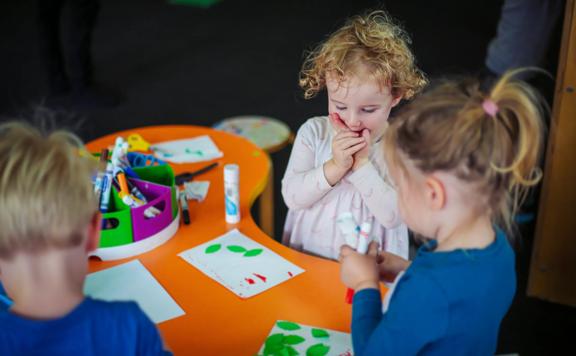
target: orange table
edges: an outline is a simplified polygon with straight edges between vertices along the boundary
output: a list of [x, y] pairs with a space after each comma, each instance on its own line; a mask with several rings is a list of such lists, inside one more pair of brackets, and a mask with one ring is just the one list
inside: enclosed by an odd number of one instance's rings
[[[250, 207], [265, 186], [270, 164], [264, 151], [245, 139], [208, 128], [192, 126], [154, 126], [118, 132], [90, 142], [87, 146], [89, 150], [95, 152], [114, 143], [115, 137], [138, 133], [151, 143], [191, 137], [208, 134], [224, 153], [218, 168], [198, 177], [198, 180], [210, 180], [210, 188], [206, 199], [203, 203], [190, 202], [191, 225], [181, 225], [177, 233], [170, 241], [150, 252], [137, 256], [142, 263], [184, 310], [186, 315], [158, 324], [167, 346], [177, 355], [255, 355], [277, 320], [282, 319], [313, 326], [349, 332], [351, 317], [351, 307], [344, 302], [346, 288], [340, 283], [338, 263], [299, 253], [280, 244], [263, 233], [250, 216]], [[256, 296], [243, 300], [200, 272], [181, 258], [177, 254], [221, 235], [237, 226], [241, 232], [304, 269], [304, 273]], [[224, 219], [223, 164], [236, 163], [240, 165], [240, 198], [242, 221], [236, 225], [227, 225]], [[207, 164], [207, 162], [191, 164], [172, 164], [175, 174], [195, 170]], [[131, 259], [110, 262], [90, 261], [90, 272], [108, 268]]]

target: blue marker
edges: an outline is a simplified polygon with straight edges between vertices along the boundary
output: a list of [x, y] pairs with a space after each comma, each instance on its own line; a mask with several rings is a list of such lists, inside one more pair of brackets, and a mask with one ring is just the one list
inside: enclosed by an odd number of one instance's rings
[[113, 172], [114, 168], [112, 164], [108, 163], [106, 168], [106, 172], [102, 180], [101, 196], [100, 200], [100, 204], [99, 208], [102, 213], [106, 213], [108, 210], [109, 203], [113, 177]]

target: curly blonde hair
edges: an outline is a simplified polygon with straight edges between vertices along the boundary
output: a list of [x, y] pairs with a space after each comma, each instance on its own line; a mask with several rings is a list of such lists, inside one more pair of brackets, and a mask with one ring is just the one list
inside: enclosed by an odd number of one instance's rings
[[326, 87], [326, 75], [333, 77], [340, 83], [354, 75], [360, 66], [364, 65], [370, 73], [382, 86], [390, 84], [393, 96], [408, 99], [421, 90], [427, 83], [425, 76], [415, 65], [415, 59], [408, 46], [411, 42], [409, 36], [399, 25], [395, 23], [387, 13], [381, 10], [377, 10], [363, 15], [358, 15], [351, 18], [339, 29], [307, 55], [302, 67], [299, 80], [300, 87], [304, 90], [304, 97], [309, 100]]

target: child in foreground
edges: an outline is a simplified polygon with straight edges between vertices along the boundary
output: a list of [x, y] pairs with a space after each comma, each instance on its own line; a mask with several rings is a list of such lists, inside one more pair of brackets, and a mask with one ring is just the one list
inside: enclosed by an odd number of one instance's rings
[[[352, 332], [355, 355], [410, 355], [424, 353], [434, 355], [493, 355], [496, 350], [499, 327], [512, 302], [516, 286], [514, 253], [506, 235], [512, 231], [512, 218], [528, 187], [535, 185], [541, 179], [538, 165], [544, 130], [538, 98], [528, 86], [512, 79], [515, 72], [505, 74], [487, 94], [480, 92], [478, 84], [464, 81], [443, 83], [417, 98], [405, 107], [386, 132], [384, 139], [384, 148], [390, 172], [398, 190], [400, 213], [410, 229], [427, 238], [412, 263], [391, 254], [377, 254], [376, 244], [371, 245], [369, 255], [361, 255], [346, 246], [341, 249], [341, 276], [345, 285], [356, 290], [353, 302]], [[379, 288], [379, 279], [395, 282], [386, 297], [383, 309]]]
[[367, 222], [372, 223], [372, 235], [376, 237], [384, 250], [408, 258], [408, 232], [398, 213], [396, 192], [390, 183], [382, 150], [376, 149], [383, 135], [391, 109], [403, 99], [409, 99], [427, 83], [424, 76], [418, 69], [408, 45], [411, 39], [384, 11], [376, 11], [366, 15], [353, 17], [308, 56], [302, 68], [300, 83], [308, 99], [326, 88], [328, 96], [328, 115], [311, 118], [302, 125], [298, 132], [282, 184], [282, 194], [289, 209], [283, 235], [283, 243], [295, 249], [336, 260], [341, 246], [347, 242], [345, 234], [337, 227], [337, 220], [345, 213], [351, 213], [355, 226]]
[[106, 302], [83, 296], [83, 288], [88, 266], [88, 253], [98, 247], [101, 219], [91, 181], [96, 167], [93, 160], [80, 156], [83, 146], [79, 139], [70, 133], [62, 131], [45, 134], [23, 123], [11, 122], [0, 125], [0, 253], [0, 280], [13, 302], [9, 309], [0, 311], [0, 355], [159, 355], [170, 354], [165, 351], [156, 327], [134, 302]]

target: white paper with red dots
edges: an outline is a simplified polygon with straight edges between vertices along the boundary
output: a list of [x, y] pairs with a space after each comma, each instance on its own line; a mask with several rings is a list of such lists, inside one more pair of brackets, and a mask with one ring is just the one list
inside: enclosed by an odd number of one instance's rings
[[209, 277], [213, 279], [237, 295], [242, 298], [249, 298], [284, 282], [304, 272], [302, 268], [295, 265], [267, 248], [244, 235], [239, 230], [235, 229], [215, 239], [191, 249], [181, 252], [179, 256]]

